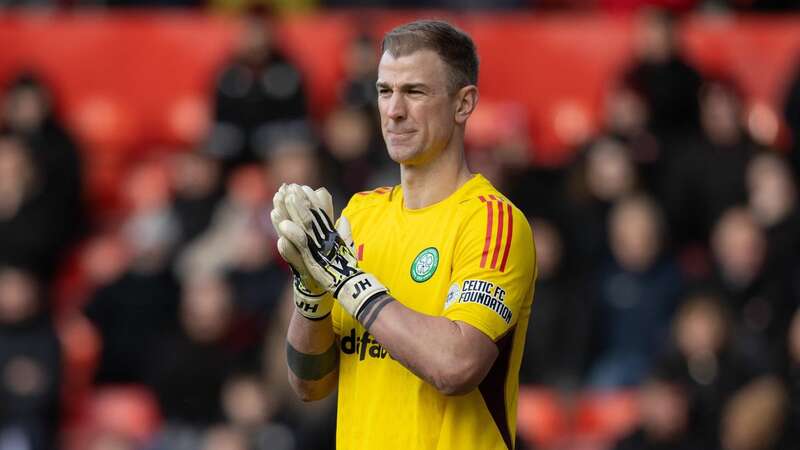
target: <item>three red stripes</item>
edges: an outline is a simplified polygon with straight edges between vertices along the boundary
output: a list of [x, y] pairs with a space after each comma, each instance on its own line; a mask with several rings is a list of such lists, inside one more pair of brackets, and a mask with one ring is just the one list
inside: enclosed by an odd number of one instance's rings
[[[493, 195], [489, 195], [489, 201], [483, 195], [478, 198], [486, 205], [487, 211], [487, 227], [483, 251], [480, 264], [481, 269], [486, 267], [494, 233], [494, 207], [496, 206], [498, 212], [497, 216], [497, 233], [495, 238], [494, 247], [490, 264], [491, 269], [497, 269], [498, 258], [500, 261], [499, 269], [502, 273], [505, 269], [510, 249], [511, 240], [513, 235], [513, 214], [511, 204], [507, 203]], [[499, 258], [501, 253], [501, 244], [505, 233], [505, 245], [502, 252], [502, 258]]]

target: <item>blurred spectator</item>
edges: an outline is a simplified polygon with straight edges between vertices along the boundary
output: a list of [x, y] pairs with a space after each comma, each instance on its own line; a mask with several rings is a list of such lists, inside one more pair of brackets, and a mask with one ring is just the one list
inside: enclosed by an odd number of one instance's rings
[[[341, 104], [349, 108], [356, 108], [372, 113], [376, 112], [377, 102], [377, 94], [376, 83], [377, 79], [378, 53], [376, 42], [369, 35], [361, 34], [351, 41], [344, 55], [344, 62], [345, 76], [339, 95]], [[374, 115], [369, 118], [374, 125], [378, 125]]]
[[[265, 155], [265, 169], [269, 179], [275, 183], [279, 182], [303, 184], [316, 187], [321, 181], [322, 176], [321, 169], [321, 163], [314, 144], [308, 139], [289, 138], [276, 141], [269, 148]], [[278, 186], [274, 185], [269, 187], [277, 192]]]
[[631, 158], [636, 165], [641, 176], [644, 186], [651, 195], [661, 196], [660, 190], [662, 173], [667, 155], [663, 155], [664, 147], [648, 129], [649, 112], [648, 107], [641, 95], [629, 87], [623, 85], [613, 88], [606, 97], [604, 115], [604, 126], [609, 136], [625, 144], [630, 150]]
[[86, 277], [86, 289], [90, 292], [98, 288], [109, 285], [122, 275], [128, 269], [130, 254], [124, 237], [113, 232], [95, 234], [91, 240], [86, 243], [81, 256], [80, 265], [82, 270]]
[[265, 148], [265, 144], [278, 138], [290, 129], [311, 130], [306, 121], [307, 107], [302, 75], [279, 49], [276, 43], [277, 35], [273, 18], [254, 14], [245, 16], [236, 54], [233, 60], [222, 72], [218, 80], [215, 95], [215, 123], [210, 136], [209, 150], [228, 165], [251, 162], [262, 156], [258, 154], [259, 149]]
[[172, 166], [172, 182], [174, 190], [174, 198], [171, 204], [181, 228], [181, 243], [186, 243], [191, 241], [207, 229], [211, 222], [216, 207], [223, 195], [221, 177], [221, 168], [219, 162], [202, 152], [185, 152], [176, 156]]
[[202, 274], [216, 275], [224, 272], [234, 266], [237, 253], [243, 247], [238, 243], [247, 236], [251, 227], [264, 230], [263, 213], [268, 203], [268, 189], [263, 171], [258, 166], [248, 165], [239, 168], [232, 173], [228, 180], [225, 195], [217, 205], [210, 223], [206, 230], [181, 249], [176, 260], [176, 270], [180, 278]]
[[7, 133], [0, 133], [0, 264], [10, 264], [25, 267], [44, 277], [51, 275], [55, 268], [58, 257], [64, 243], [59, 229], [66, 218], [58, 215], [60, 210], [51, 203], [47, 197], [41, 171], [37, 167], [30, 149], [19, 136]]
[[61, 347], [54, 327], [49, 317], [45, 314], [42, 299], [41, 288], [32, 274], [8, 266], [0, 268], [0, 450], [49, 450], [55, 447], [56, 433], [58, 429], [60, 385], [62, 369]]
[[[536, 178], [537, 170], [544, 167], [531, 167], [533, 151], [530, 137], [528, 112], [524, 106], [514, 100], [496, 101], [482, 98], [481, 105], [470, 118], [470, 125], [467, 129], [464, 139], [467, 163], [471, 170], [482, 174], [496, 187], [518, 201], [517, 206], [521, 207], [527, 204], [525, 197], [531, 193], [526, 188], [539, 188]], [[585, 140], [585, 133], [572, 131], [567, 125], [563, 140], [569, 142]]]
[[253, 450], [248, 444], [246, 436], [240, 431], [228, 426], [216, 426], [209, 429], [205, 434], [201, 450]]
[[800, 177], [800, 60], [796, 65], [794, 75], [790, 83], [784, 104], [784, 118], [788, 126], [791, 133], [791, 140], [792, 144], [790, 157], [794, 171], [796, 177]]
[[798, 308], [793, 315], [791, 324], [787, 338], [787, 352], [785, 358], [785, 369], [784, 371], [785, 381], [788, 388], [788, 408], [781, 441], [780, 449], [800, 448], [800, 406], [800, 308]]
[[661, 142], [666, 144], [670, 143], [682, 134], [692, 133], [699, 128], [699, 113], [697, 103], [697, 97], [701, 82], [701, 76], [681, 54], [676, 29], [675, 17], [667, 11], [654, 9], [645, 9], [640, 13], [634, 38], [635, 59], [623, 76], [623, 83], [639, 94], [644, 101], [649, 112], [648, 127]]
[[399, 182], [396, 166], [391, 163], [373, 124], [368, 114], [362, 109], [346, 107], [337, 109], [328, 115], [323, 128], [323, 152], [322, 165], [324, 172], [325, 184], [338, 202], [345, 202], [357, 192], [373, 189], [377, 186], [393, 185]]
[[166, 331], [172, 328], [175, 321], [175, 305], [176, 291], [173, 280], [165, 273], [151, 274], [129, 271], [110, 285], [100, 288], [92, 297], [85, 309], [86, 316], [99, 331], [103, 343], [99, 363], [95, 377], [95, 383], [122, 383], [143, 381], [150, 355]]
[[144, 367], [150, 372], [149, 380], [155, 391], [168, 425], [187, 426], [191, 429], [210, 425], [222, 419], [223, 415], [221, 395], [224, 382], [230, 372], [235, 369], [236, 357], [226, 346], [225, 339], [229, 333], [233, 309], [230, 288], [222, 278], [203, 275], [184, 280], [180, 308], [180, 327], [171, 331], [150, 354], [151, 358]]
[[509, 174], [507, 181], [508, 187], [507, 195], [513, 203], [530, 216], [544, 217], [562, 222], [566, 232], [572, 241], [570, 233], [572, 230], [568, 212], [570, 206], [567, 202], [565, 191], [565, 181], [567, 170], [563, 167], [552, 167], [529, 165], [525, 170], [515, 174]]
[[699, 444], [689, 428], [689, 399], [682, 386], [672, 381], [651, 376], [639, 389], [639, 405], [640, 425], [631, 433], [619, 441], [613, 448], [617, 450], [699, 450], [704, 448]]
[[96, 383], [142, 382], [148, 369], [147, 362], [165, 332], [175, 328], [178, 290], [169, 268], [169, 263], [177, 237], [177, 226], [169, 211], [159, 207], [140, 210], [128, 219], [122, 230], [129, 266], [125, 272], [108, 284], [100, 287], [95, 291], [84, 310], [87, 317], [98, 330], [103, 342], [100, 361], [95, 378]]
[[735, 333], [734, 325], [725, 306], [711, 293], [699, 292], [689, 296], [678, 312], [674, 321], [670, 348], [661, 358], [656, 370], [659, 374], [685, 386], [690, 396], [692, 413], [691, 430], [702, 438], [705, 448], [713, 448], [717, 445], [719, 421], [725, 401], [737, 390], [765, 372], [768, 362], [758, 346]]
[[715, 264], [715, 272], [709, 284], [722, 293], [732, 309], [737, 321], [749, 332], [767, 339], [774, 354], [785, 354], [785, 335], [795, 303], [790, 294], [786, 282], [774, 273], [765, 272], [765, 262], [767, 247], [765, 235], [755, 222], [753, 217], [745, 208], [733, 208], [724, 214], [714, 228], [711, 241]]
[[674, 159], [665, 176], [666, 205], [677, 240], [681, 243], [707, 241], [708, 232], [719, 217], [728, 208], [746, 201], [745, 171], [748, 163], [755, 153], [756, 148], [743, 126], [741, 97], [729, 82], [714, 81], [705, 85], [700, 94], [702, 134], [698, 139], [690, 141], [682, 154]]
[[82, 190], [82, 171], [80, 154], [74, 140], [55, 116], [53, 95], [43, 83], [33, 75], [25, 74], [16, 79], [5, 94], [2, 103], [0, 121], [6, 128], [22, 137], [30, 148], [30, 153], [40, 177], [40, 182], [44, 197], [54, 221], [51, 225], [49, 232], [65, 243], [70, 242], [80, 230], [83, 223]]
[[[765, 271], [784, 277], [792, 277], [800, 268], [800, 232], [800, 210], [797, 203], [797, 188], [791, 170], [786, 161], [776, 154], [762, 153], [753, 158], [747, 166], [746, 180], [748, 191], [748, 205], [753, 216], [765, 232], [767, 244]], [[800, 298], [798, 289], [795, 293], [795, 298]]]
[[245, 373], [231, 377], [226, 383], [223, 392], [223, 404], [225, 415], [232, 426], [246, 436], [249, 450], [291, 450], [295, 448], [295, 441], [290, 428], [273, 420], [279, 412], [279, 403], [273, 392], [266, 392], [263, 383], [256, 374], [248, 374]]
[[682, 279], [676, 263], [664, 248], [665, 230], [660, 210], [648, 197], [636, 195], [620, 200], [613, 208], [609, 217], [609, 243], [613, 258], [601, 265], [596, 277], [594, 319], [595, 338], [591, 341], [598, 347], [592, 353], [596, 355], [590, 375], [590, 383], [597, 386], [614, 386], [638, 384], [648, 374], [654, 356], [662, 349], [672, 315], [682, 290]]
[[576, 254], [575, 260], [584, 262], [582, 270], [594, 270], [604, 257], [608, 255], [607, 234], [608, 214], [614, 202], [634, 192], [638, 188], [639, 178], [627, 148], [614, 139], [601, 139], [592, 143], [573, 166], [567, 180], [568, 223], [571, 227], [570, 234]]
[[586, 305], [582, 303], [577, 288], [576, 277], [570, 270], [565, 261], [564, 242], [560, 231], [554, 224], [543, 219], [532, 219], [531, 223], [536, 241], [536, 258], [538, 267], [536, 289], [536, 295], [526, 339], [526, 345], [520, 372], [520, 383], [533, 383], [568, 388], [576, 388], [582, 377], [582, 372], [585, 361], [589, 322]]
[[231, 266], [227, 268], [226, 278], [231, 287], [235, 311], [232, 319], [233, 325], [229, 343], [236, 352], [241, 352], [255, 370], [257, 366], [265, 334], [270, 327], [274, 326], [276, 312], [287, 278], [285, 270], [274, 257], [274, 241], [269, 238], [262, 224], [254, 223], [244, 229], [231, 244], [234, 248]]
[[[268, 220], [264, 215], [268, 199], [268, 189], [263, 171], [257, 166], [243, 166], [233, 172], [229, 179], [227, 192], [215, 206], [209, 201], [204, 207], [215, 207], [209, 225], [182, 249], [177, 258], [177, 272], [184, 279], [203, 275], [212, 276], [225, 276], [230, 286], [234, 307], [232, 332], [228, 342], [235, 351], [249, 354], [248, 360], [257, 361], [265, 330], [270, 326], [278, 300], [286, 281], [286, 275], [278, 261], [273, 258], [274, 248], [271, 234], [272, 227], [263, 221]], [[302, 166], [291, 168], [302, 172]]]
[[722, 450], [764, 450], [773, 449], [779, 438], [785, 417], [786, 401], [786, 392], [782, 384], [776, 378], [768, 377], [752, 383], [735, 394], [725, 406], [721, 427], [720, 441]]

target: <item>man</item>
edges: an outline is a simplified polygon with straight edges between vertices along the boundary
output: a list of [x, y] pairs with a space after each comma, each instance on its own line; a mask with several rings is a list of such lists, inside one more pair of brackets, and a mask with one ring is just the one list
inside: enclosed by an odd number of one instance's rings
[[331, 199], [327, 191], [293, 185], [283, 187], [276, 195], [272, 219], [279, 233], [278, 250], [294, 269], [296, 309], [289, 325], [287, 352], [292, 387], [304, 401], [324, 398], [339, 384], [337, 449], [514, 449], [518, 374], [533, 293], [535, 258], [532, 233], [524, 215], [478, 174], [471, 174], [465, 162], [463, 143], [465, 125], [477, 102], [477, 56], [471, 38], [444, 22], [420, 21], [398, 27], [385, 36], [377, 83], [382, 130], [390, 157], [401, 166], [401, 185], [355, 194], [343, 212], [335, 232], [331, 220]]

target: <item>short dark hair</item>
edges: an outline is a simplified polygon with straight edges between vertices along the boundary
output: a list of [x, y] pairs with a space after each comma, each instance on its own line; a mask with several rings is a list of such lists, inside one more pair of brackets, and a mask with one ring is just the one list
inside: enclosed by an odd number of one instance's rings
[[385, 35], [382, 44], [381, 53], [388, 52], [395, 57], [406, 56], [420, 50], [433, 50], [451, 69], [448, 75], [450, 89], [454, 91], [468, 85], [477, 85], [479, 64], [476, 48], [471, 38], [464, 32], [445, 21], [437, 20], [419, 20], [396, 27]]

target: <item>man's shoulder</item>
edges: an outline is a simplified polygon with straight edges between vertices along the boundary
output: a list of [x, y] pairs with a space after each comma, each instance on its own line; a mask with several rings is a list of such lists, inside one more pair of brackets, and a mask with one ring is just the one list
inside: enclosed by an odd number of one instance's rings
[[[511, 252], [512, 248], [529, 254], [534, 249], [532, 231], [525, 214], [487, 180], [482, 177], [463, 191], [459, 204], [460, 212], [464, 218], [462, 233], [463, 237], [481, 247], [492, 256], [496, 253], [507, 254]], [[495, 247], [498, 251], [494, 252]]]
[[355, 214], [364, 210], [387, 205], [392, 201], [396, 194], [397, 186], [385, 186], [366, 191], [358, 192], [351, 197], [343, 213], [347, 213], [348, 215]]
[[524, 217], [524, 213], [486, 179], [481, 175], [477, 180], [462, 191], [461, 196], [458, 203], [460, 208], [468, 215], [473, 215], [482, 212], [486, 214], [490, 212], [494, 215], [499, 215], [501, 210], [503, 215], [506, 217], [513, 213], [515, 217]]

